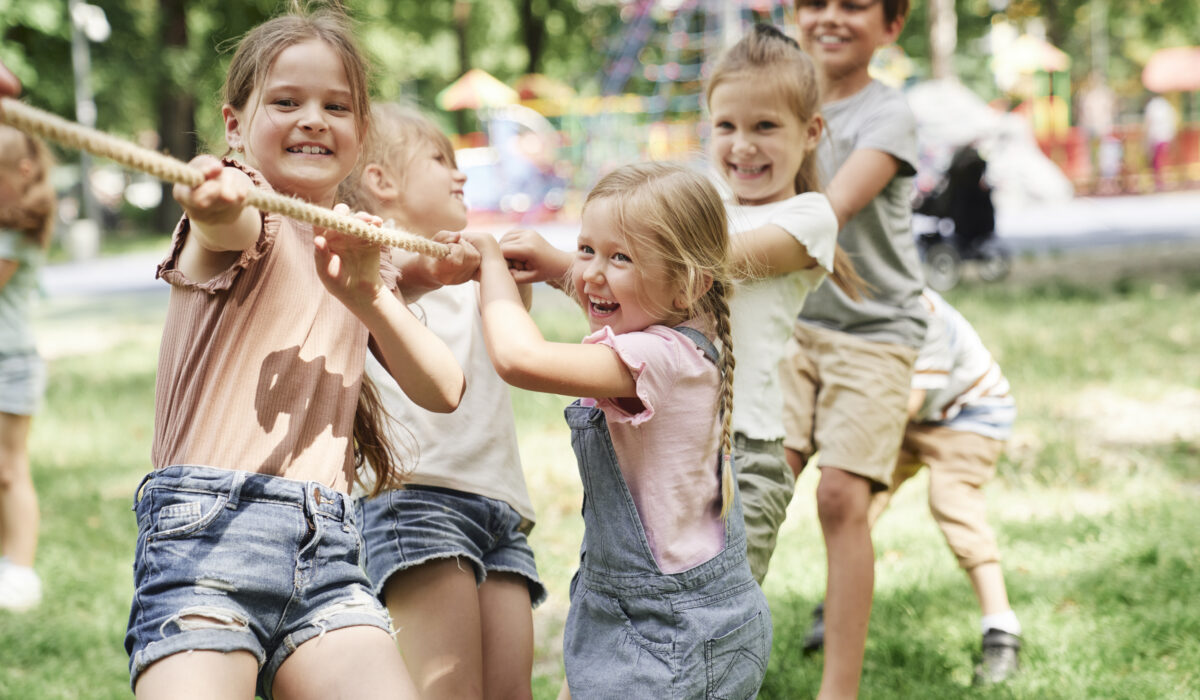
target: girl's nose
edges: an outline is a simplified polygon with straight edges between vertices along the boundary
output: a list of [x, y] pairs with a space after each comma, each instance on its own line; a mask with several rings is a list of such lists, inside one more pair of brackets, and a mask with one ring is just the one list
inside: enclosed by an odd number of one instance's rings
[[756, 151], [756, 147], [752, 140], [751, 140], [742, 134], [739, 134], [734, 137], [734, 142], [733, 149], [735, 153], [742, 155], [748, 155], [752, 154]]
[[586, 265], [583, 271], [583, 278], [585, 281], [598, 284], [602, 282], [604, 278], [604, 261], [602, 257], [597, 255], [592, 258]]
[[453, 170], [452, 177], [453, 181], [459, 184], [465, 184], [468, 178], [466, 174], [457, 168]]
[[314, 105], [314, 106], [305, 107], [300, 114], [299, 122], [299, 126], [306, 131], [323, 131], [327, 129], [327, 124], [324, 111], [322, 107]]

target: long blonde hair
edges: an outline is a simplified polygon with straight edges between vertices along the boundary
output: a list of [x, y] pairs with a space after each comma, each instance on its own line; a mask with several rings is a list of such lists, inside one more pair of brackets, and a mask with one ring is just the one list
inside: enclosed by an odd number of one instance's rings
[[[721, 82], [747, 80], [769, 83], [802, 125], [807, 125], [819, 116], [821, 97], [816, 65], [798, 43], [771, 25], [757, 24], [754, 29], [723, 54], [716, 64], [706, 87], [706, 100], [710, 105], [713, 91]], [[862, 292], [871, 288], [856, 271], [847, 253], [838, 245], [835, 251], [831, 280], [855, 301], [861, 300]], [[809, 149], [794, 179], [795, 193], [820, 192], [821, 186], [815, 149]]]
[[735, 364], [728, 297], [731, 287], [731, 276], [726, 213], [718, 191], [707, 178], [681, 165], [658, 162], [646, 162], [623, 166], [603, 177], [587, 196], [583, 209], [599, 199], [610, 202], [615, 223], [634, 251], [646, 251], [663, 263], [672, 284], [687, 299], [697, 299], [690, 307], [679, 312], [681, 319], [706, 316], [712, 318], [721, 350], [719, 367], [721, 373], [720, 404], [722, 425], [720, 443], [721, 464], [720, 475], [722, 504], [721, 516], [725, 517], [733, 502], [732, 445], [733, 378]]
[[0, 226], [25, 233], [29, 239], [44, 249], [48, 246], [53, 233], [56, 209], [56, 195], [49, 178], [54, 161], [49, 149], [41, 140], [7, 125], [0, 125], [0, 168], [15, 173], [27, 162], [31, 172], [23, 185], [20, 200], [0, 208]]

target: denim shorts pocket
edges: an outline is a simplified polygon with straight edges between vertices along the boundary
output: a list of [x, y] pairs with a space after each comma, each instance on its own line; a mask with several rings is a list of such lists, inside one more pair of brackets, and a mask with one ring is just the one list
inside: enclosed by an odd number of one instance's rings
[[761, 611], [731, 631], [717, 638], [706, 640], [704, 644], [704, 660], [707, 678], [706, 700], [743, 700], [754, 697], [761, 684], [766, 668], [769, 651], [767, 644], [768, 637], [764, 625], [763, 613]]
[[223, 510], [227, 499], [224, 495], [157, 489], [151, 493], [153, 520], [147, 539], [152, 542], [188, 536], [203, 529], [216, 520]]

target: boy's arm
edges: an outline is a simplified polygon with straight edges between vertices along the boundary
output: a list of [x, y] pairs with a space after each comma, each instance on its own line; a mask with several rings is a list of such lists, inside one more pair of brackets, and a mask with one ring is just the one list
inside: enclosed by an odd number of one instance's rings
[[837, 172], [825, 190], [837, 217], [839, 230], [865, 206], [881, 192], [899, 171], [900, 165], [895, 156], [880, 150], [865, 148], [853, 151]]
[[483, 258], [480, 268], [480, 301], [485, 340], [496, 371], [508, 384], [532, 391], [599, 398], [636, 396], [635, 382], [628, 369], [613, 350], [602, 345], [558, 343], [546, 341], [527, 311], [503, 254], [495, 240], [489, 236], [471, 239], [481, 252]]

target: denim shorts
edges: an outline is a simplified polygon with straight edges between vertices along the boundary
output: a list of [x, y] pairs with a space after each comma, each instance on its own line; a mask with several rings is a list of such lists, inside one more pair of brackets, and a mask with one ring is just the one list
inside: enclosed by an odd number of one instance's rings
[[250, 651], [259, 662], [258, 693], [269, 700], [274, 676], [285, 659], [301, 644], [328, 631], [364, 624], [390, 632], [390, 619], [373, 594], [359, 563], [361, 547], [350, 497], [322, 485], [274, 476], [200, 466], [171, 466], [146, 475], [134, 505], [139, 525], [134, 567], [134, 593], [125, 644], [130, 657], [131, 685], [151, 663], [187, 650]]
[[395, 573], [433, 560], [460, 557], [472, 562], [477, 584], [481, 584], [489, 572], [515, 573], [525, 578], [529, 588], [531, 602], [534, 608], [546, 598], [546, 590], [538, 576], [534, 555], [522, 525], [523, 518], [506, 502], [452, 489], [413, 485], [402, 489], [385, 492], [374, 498], [361, 498], [356, 503], [363, 540], [365, 569], [377, 595], [381, 597], [387, 579]]
[[36, 352], [0, 353], [0, 412], [25, 416], [32, 416], [39, 408], [46, 386], [45, 364]]

